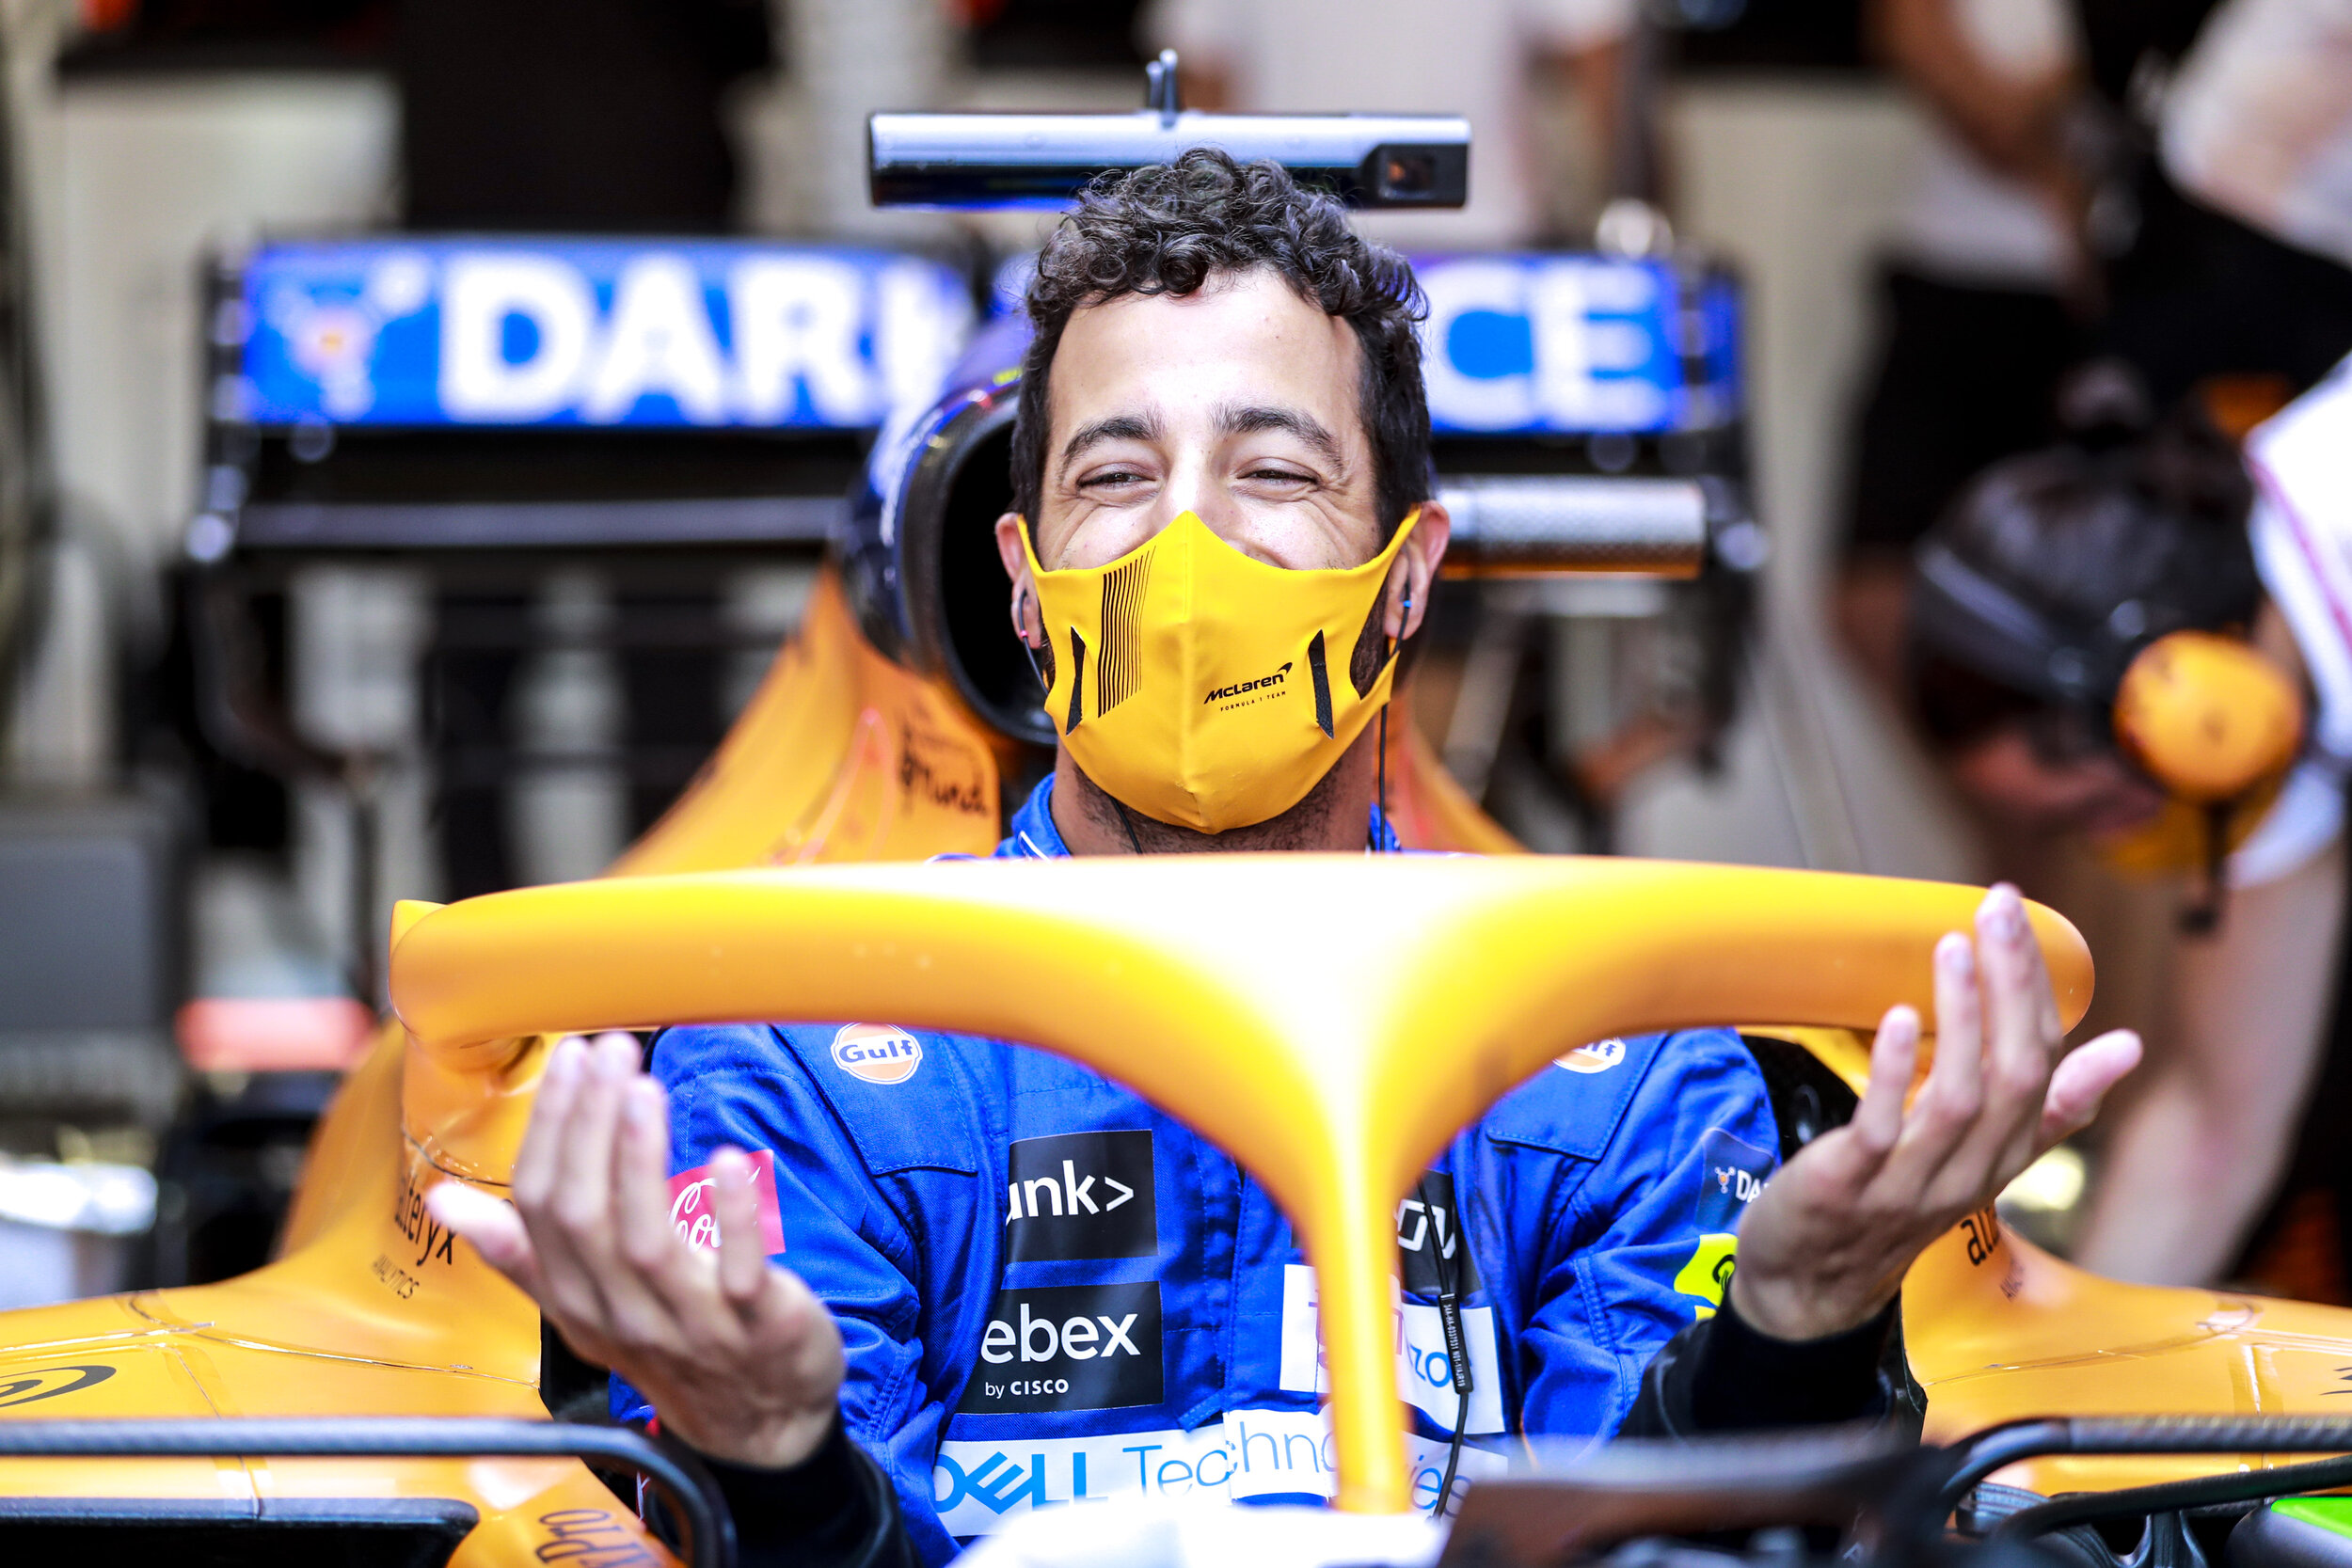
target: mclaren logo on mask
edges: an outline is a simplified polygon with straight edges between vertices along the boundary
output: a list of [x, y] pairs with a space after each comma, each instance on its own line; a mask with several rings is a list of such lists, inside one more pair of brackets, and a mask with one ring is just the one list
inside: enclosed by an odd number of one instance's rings
[[1008, 1262], [1152, 1257], [1157, 1249], [1152, 1133], [1147, 1131], [1114, 1131], [1073, 1133], [1019, 1140], [1010, 1145], [1004, 1257]]
[[1163, 1397], [1160, 1291], [1157, 1282], [1005, 1290], [997, 1292], [981, 1341], [978, 1359], [959, 1409], [965, 1414], [1011, 1414], [1099, 1409], [1158, 1404]]
[[1263, 692], [1266, 695], [1279, 695], [1279, 689], [1284, 687], [1295, 661], [1285, 661], [1279, 668], [1269, 673], [1252, 680], [1232, 684], [1212, 689], [1204, 697], [1203, 705], [1232, 702], [1236, 699]]

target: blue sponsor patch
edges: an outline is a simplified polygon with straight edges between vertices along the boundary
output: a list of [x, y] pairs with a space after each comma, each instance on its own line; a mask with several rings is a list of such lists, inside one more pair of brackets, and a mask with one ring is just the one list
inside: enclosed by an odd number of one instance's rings
[[1774, 1156], [1721, 1128], [1709, 1128], [1700, 1140], [1702, 1163], [1697, 1208], [1698, 1227], [1705, 1232], [1735, 1232], [1740, 1215], [1760, 1192], [1777, 1164]]

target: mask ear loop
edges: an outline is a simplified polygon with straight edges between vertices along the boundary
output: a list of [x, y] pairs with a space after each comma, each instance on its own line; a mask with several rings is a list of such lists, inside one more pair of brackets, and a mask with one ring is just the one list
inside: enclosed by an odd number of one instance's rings
[[1041, 704], [1050, 687], [1037, 655], [1037, 648], [1031, 643], [1025, 626], [1025, 611], [1028, 602], [1028, 594], [1025, 592], [1017, 595], [1012, 610], [1012, 619], [1017, 639], [1024, 651], [1041, 689]]
[[[1388, 722], [1390, 703], [1384, 703], [1377, 717], [1376, 759], [1376, 809], [1380, 830], [1388, 827], [1388, 811], [1386, 790], [1386, 761], [1388, 750]], [[1388, 657], [1393, 660], [1401, 646], [1404, 622], [1409, 621], [1412, 605], [1409, 569], [1404, 593], [1399, 637], [1389, 640]], [[1386, 852], [1378, 831], [1368, 824], [1367, 834], [1367, 851], [1371, 853]], [[1393, 702], [1393, 682], [1391, 701]]]
[[1115, 797], [1109, 797], [1117, 811], [1134, 854], [1140, 857], [1146, 852], [1140, 842], [1132, 813], [1125, 803]]

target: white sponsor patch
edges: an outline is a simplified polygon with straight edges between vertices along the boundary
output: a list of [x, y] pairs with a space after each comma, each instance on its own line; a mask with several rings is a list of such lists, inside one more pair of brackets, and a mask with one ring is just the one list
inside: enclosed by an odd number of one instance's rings
[[[1166, 1497], [1206, 1497], [1228, 1500], [1275, 1495], [1331, 1496], [1335, 1488], [1333, 1444], [1327, 1425], [1318, 1413], [1286, 1411], [1242, 1411], [1191, 1432], [1167, 1430], [1073, 1438], [946, 1441], [940, 1447], [932, 1480], [934, 1503], [949, 1534], [966, 1537], [993, 1532], [1011, 1518], [1035, 1509], [1137, 1494]], [[1438, 1498], [1448, 1447], [1406, 1434], [1412, 1507], [1425, 1510]], [[1460, 1457], [1454, 1497], [1473, 1480], [1503, 1474], [1509, 1462], [1501, 1454], [1466, 1447]]]
[[[1435, 1306], [1399, 1301], [1396, 1342], [1399, 1395], [1446, 1430], [1453, 1430], [1461, 1398], [1453, 1381], [1439, 1311]], [[1312, 1266], [1291, 1263], [1285, 1267], [1279, 1386], [1284, 1392], [1327, 1393], [1328, 1385], [1319, 1335], [1317, 1278]], [[1464, 1307], [1462, 1328], [1470, 1353], [1472, 1384], [1466, 1432], [1473, 1434], [1499, 1433], [1504, 1430], [1501, 1402], [1498, 1342], [1492, 1307]]]
[[1611, 1038], [1581, 1047], [1554, 1059], [1556, 1065], [1569, 1071], [1583, 1074], [1595, 1074], [1607, 1071], [1616, 1067], [1624, 1060], [1626, 1050], [1624, 1040], [1617, 1038]]
[[864, 1081], [878, 1085], [895, 1085], [910, 1079], [921, 1064], [923, 1053], [919, 1038], [900, 1028], [884, 1024], [851, 1023], [839, 1029], [830, 1050], [834, 1060], [844, 1070]]

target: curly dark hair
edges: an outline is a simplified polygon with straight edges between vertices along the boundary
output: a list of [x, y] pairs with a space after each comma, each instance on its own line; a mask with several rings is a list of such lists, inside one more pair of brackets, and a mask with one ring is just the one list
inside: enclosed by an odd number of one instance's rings
[[1129, 294], [1193, 294], [1216, 276], [1269, 268], [1328, 315], [1345, 319], [1361, 349], [1359, 405], [1375, 463], [1375, 502], [1384, 535], [1430, 493], [1430, 437], [1417, 327], [1427, 308], [1406, 260], [1357, 235], [1336, 198], [1299, 186], [1283, 167], [1269, 160], [1242, 165], [1222, 150], [1198, 147], [1165, 164], [1100, 177], [1061, 222], [1040, 256], [1025, 302], [1035, 331], [1025, 357], [1010, 459], [1015, 505], [1033, 523], [1038, 514], [1047, 460], [1050, 368], [1068, 323], [1075, 309]]
[[[1946, 750], [1965, 750], [2005, 723], [2026, 720], [2028, 737], [2054, 762], [2107, 733], [2106, 707], [2131, 657], [2153, 639], [2177, 629], [2238, 630], [2251, 624], [2264, 594], [2245, 524], [2255, 492], [2233, 441], [2212, 425], [2199, 403], [2188, 403], [2129, 440], [2080, 440], [2004, 459], [1969, 482], [1921, 542], [1920, 561], [1940, 549], [2018, 603], [2086, 664], [2079, 691], [2053, 691], [2041, 654], [2001, 627], [1948, 607], [1946, 595], [1922, 587], [1914, 596], [1907, 652], [1913, 703], [1930, 737]], [[2093, 720], [2073, 744], [2057, 715], [2069, 711]]]

